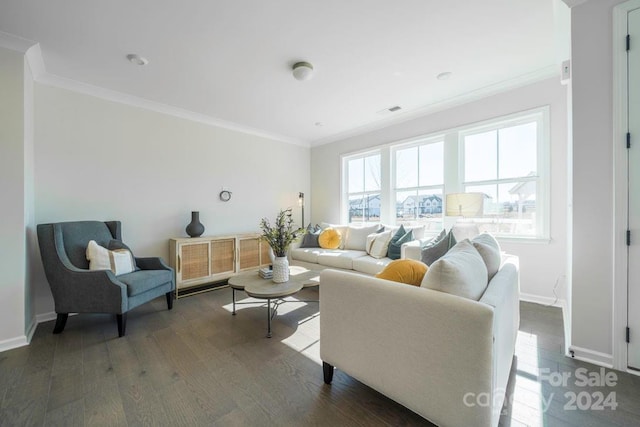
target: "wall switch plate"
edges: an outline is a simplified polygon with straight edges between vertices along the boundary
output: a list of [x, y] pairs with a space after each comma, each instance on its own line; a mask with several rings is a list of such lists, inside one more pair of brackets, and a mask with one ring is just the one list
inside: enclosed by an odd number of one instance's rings
[[570, 81], [571, 77], [571, 67], [570, 60], [566, 60], [562, 62], [561, 67], [561, 82], [562, 84], [566, 84]]

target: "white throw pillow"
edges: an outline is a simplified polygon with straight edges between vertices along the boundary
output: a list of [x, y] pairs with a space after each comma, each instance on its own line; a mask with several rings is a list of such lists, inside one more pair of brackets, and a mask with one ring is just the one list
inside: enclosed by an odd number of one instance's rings
[[344, 245], [344, 249], [351, 250], [356, 250], [365, 251], [367, 247], [367, 236], [372, 233], [374, 233], [381, 227], [377, 223], [376, 225], [360, 227], [350, 226], [348, 228]]
[[427, 288], [475, 300], [479, 300], [486, 288], [488, 283], [488, 275], [486, 266], [481, 256], [469, 240], [464, 240], [458, 243], [443, 256], [432, 264], [429, 268], [422, 281], [421, 286]]
[[488, 279], [490, 282], [499, 269], [502, 261], [501, 256], [501, 251], [498, 241], [490, 234], [484, 233], [477, 236], [471, 241], [476, 250], [478, 251], [486, 265], [488, 272]]
[[387, 256], [388, 247], [392, 236], [392, 231], [385, 231], [380, 233], [373, 233], [367, 236], [366, 243], [366, 250], [368, 254], [374, 258], [378, 259], [383, 258]]
[[86, 257], [89, 262], [89, 270], [111, 270], [116, 276], [129, 273], [135, 271], [135, 264], [134, 259], [130, 251], [125, 249], [119, 249], [111, 251], [99, 245], [92, 239], [88, 244], [86, 251]]

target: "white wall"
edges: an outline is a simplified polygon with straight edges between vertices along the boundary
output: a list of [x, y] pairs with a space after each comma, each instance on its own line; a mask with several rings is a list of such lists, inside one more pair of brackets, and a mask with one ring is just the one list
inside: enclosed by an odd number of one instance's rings
[[[274, 218], [280, 208], [292, 207], [298, 216], [297, 192], [309, 192], [309, 163], [310, 149], [207, 125], [58, 88], [35, 84], [35, 194], [37, 223], [93, 219], [98, 220], [122, 220], [123, 238], [136, 255], [168, 257], [168, 241], [169, 237], [186, 236], [185, 227], [191, 221], [191, 210], [200, 211], [200, 220], [205, 226], [205, 235], [258, 231], [258, 224], [262, 217]], [[53, 303], [41, 267], [37, 279], [37, 313], [42, 314], [53, 311]], [[232, 200], [226, 203], [220, 201], [217, 194], [224, 188], [232, 192]]]
[[[572, 277], [572, 321], [571, 344], [577, 356], [610, 365], [612, 354], [613, 282], [613, 265], [614, 231], [613, 203], [614, 199], [613, 171], [612, 72], [613, 55], [612, 24], [612, 8], [622, 0], [599, 0], [587, 2], [572, 8], [572, 56], [573, 76], [572, 80], [573, 102], [573, 206]], [[599, 209], [594, 209], [594, 194], [598, 201]]]
[[493, 96], [369, 133], [333, 143], [311, 148], [312, 222], [338, 222], [340, 218], [340, 155], [417, 136], [423, 135], [546, 105], [550, 105], [551, 145], [551, 243], [502, 243], [503, 250], [520, 256], [521, 272], [521, 290], [525, 297], [549, 304], [555, 300], [553, 288], [557, 280], [561, 287], [556, 290], [558, 296], [563, 300], [567, 260], [566, 224], [567, 206], [566, 170], [567, 158], [567, 110], [566, 87], [560, 84], [558, 77]]
[[26, 272], [25, 217], [25, 196], [24, 192], [25, 180], [24, 115], [24, 94], [23, 83], [24, 77], [23, 54], [0, 47], [0, 200], [2, 204], [0, 226], [0, 349], [26, 344], [25, 329], [25, 276]]

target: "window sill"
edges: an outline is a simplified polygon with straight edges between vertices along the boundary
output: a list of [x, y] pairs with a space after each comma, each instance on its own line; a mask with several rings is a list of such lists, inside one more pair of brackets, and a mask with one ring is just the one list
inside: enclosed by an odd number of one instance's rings
[[499, 236], [495, 236], [499, 243], [512, 244], [542, 244], [546, 245], [551, 243], [551, 238], [547, 237], [517, 237]]

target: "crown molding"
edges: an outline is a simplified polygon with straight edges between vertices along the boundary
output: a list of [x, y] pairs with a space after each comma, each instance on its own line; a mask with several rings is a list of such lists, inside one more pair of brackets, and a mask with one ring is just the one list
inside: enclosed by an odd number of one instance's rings
[[399, 115], [380, 120], [323, 138], [311, 141], [311, 147], [328, 144], [385, 128], [412, 120], [461, 105], [476, 101], [484, 98], [531, 84], [554, 77], [559, 77], [560, 73], [559, 66], [554, 64], [543, 68], [531, 73], [526, 74], [481, 88], [461, 95], [446, 99], [412, 110], [406, 112]]
[[34, 72], [34, 79], [39, 83], [72, 91], [96, 97], [102, 99], [140, 108], [212, 126], [273, 140], [306, 147], [311, 146], [308, 141], [293, 138], [227, 121], [178, 107], [173, 106], [97, 86], [45, 72], [37, 77]]
[[44, 62], [42, 56], [41, 49], [39, 43], [37, 43], [29, 48], [26, 52], [25, 55], [26, 60], [30, 68], [34, 81], [38, 81], [42, 79], [46, 74], [46, 70]]
[[0, 47], [23, 53], [24, 53], [31, 47], [37, 43], [37, 42], [0, 31]]
[[298, 139], [246, 126], [177, 107], [89, 84], [63, 77], [47, 72], [39, 43], [32, 42], [19, 44], [23, 39], [16, 38], [6, 33], [0, 33], [0, 46], [5, 46], [3, 36], [8, 36], [7, 41], [18, 40], [14, 43], [6, 43], [17, 48], [11, 49], [24, 52], [35, 81], [41, 84], [60, 88], [110, 101], [140, 108], [212, 126], [295, 145], [306, 147], [310, 146], [309, 141]]
[[570, 8], [571, 8], [587, 2], [588, 0], [561, 0]]

